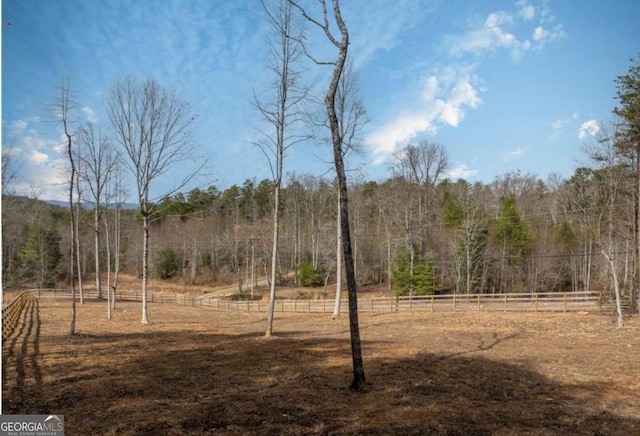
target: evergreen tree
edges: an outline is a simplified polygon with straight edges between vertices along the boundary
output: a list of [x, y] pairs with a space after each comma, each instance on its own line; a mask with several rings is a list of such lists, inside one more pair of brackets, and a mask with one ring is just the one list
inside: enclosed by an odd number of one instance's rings
[[501, 211], [493, 226], [493, 231], [495, 238], [495, 243], [501, 253], [500, 280], [500, 287], [503, 293], [507, 288], [507, 273], [510, 272], [510, 285], [509, 290], [514, 291], [522, 284], [520, 275], [525, 255], [531, 245], [531, 242], [525, 222], [521, 218], [517, 208], [516, 199], [515, 195], [506, 195], [501, 200]]
[[59, 245], [60, 241], [60, 237], [56, 231], [47, 229], [42, 225], [38, 223], [30, 227], [25, 245], [19, 253], [19, 258], [21, 262], [25, 276], [36, 280], [38, 288], [42, 288], [54, 286], [58, 273], [58, 267], [62, 256]]
[[415, 260], [412, 269], [409, 250], [402, 250], [397, 256], [393, 273], [396, 295], [410, 295], [414, 294], [421, 295], [432, 295], [435, 289], [433, 279], [433, 268], [430, 262], [425, 259], [421, 259]]

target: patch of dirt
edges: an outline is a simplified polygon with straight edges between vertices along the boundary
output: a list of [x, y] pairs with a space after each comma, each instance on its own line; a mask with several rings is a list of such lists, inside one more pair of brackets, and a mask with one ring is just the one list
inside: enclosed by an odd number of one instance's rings
[[[236, 284], [198, 285], [188, 285], [180, 278], [168, 280], [162, 280], [150, 278], [148, 284], [149, 293], [182, 294], [200, 296], [206, 294], [216, 293], [222, 296], [231, 296], [236, 297], [240, 295]], [[308, 287], [288, 285], [278, 285], [277, 298], [281, 299], [312, 298], [335, 298], [335, 284], [331, 284], [326, 287]], [[141, 290], [141, 278], [126, 274], [120, 274], [118, 281], [118, 290], [125, 291]], [[377, 296], [390, 295], [390, 291], [383, 287], [370, 286], [359, 289], [359, 293]], [[254, 289], [254, 296], [258, 299], [262, 296], [268, 295], [269, 289], [266, 279], [259, 278]], [[90, 274], [83, 278], [83, 289], [94, 292], [96, 288], [95, 283], [95, 274]], [[242, 298], [251, 296], [250, 286], [245, 283], [243, 287]], [[102, 284], [106, 289], [106, 275], [102, 279]]]
[[[15, 349], [4, 348], [3, 413], [64, 413], [67, 434], [136, 434], [140, 435], [213, 434], [374, 434], [510, 435], [519, 434], [623, 435], [640, 434], [640, 317], [629, 318], [625, 329], [616, 329], [614, 319], [596, 314], [506, 313], [493, 312], [360, 314], [367, 387], [364, 392], [350, 392], [351, 368], [348, 318], [330, 319], [327, 315], [277, 313], [274, 325], [275, 338], [265, 339], [266, 313], [226, 313], [209, 309], [156, 304], [149, 305], [151, 325], [141, 326], [140, 303], [119, 302], [113, 320], [106, 320], [106, 302], [90, 302], [78, 307], [77, 335], [69, 336], [70, 301], [42, 298], [23, 318], [24, 328], [15, 329], [30, 336], [7, 341]], [[15, 353], [22, 353], [20, 379], [16, 378]]]

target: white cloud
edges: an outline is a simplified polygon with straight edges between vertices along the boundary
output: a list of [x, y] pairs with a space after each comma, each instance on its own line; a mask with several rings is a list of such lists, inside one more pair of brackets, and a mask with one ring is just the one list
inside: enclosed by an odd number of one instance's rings
[[[445, 46], [452, 55], [457, 56], [468, 54], [478, 55], [498, 49], [505, 49], [509, 50], [514, 61], [519, 61], [528, 50], [540, 50], [548, 43], [567, 36], [560, 24], [551, 27], [555, 19], [545, 2], [538, 8], [531, 5], [528, 0], [520, 0], [515, 3], [517, 8], [515, 12], [496, 11], [488, 14], [485, 20], [478, 26], [458, 35], [450, 35], [445, 38]], [[537, 25], [531, 34], [531, 40], [523, 37], [518, 37], [516, 33], [523, 33], [522, 27], [529, 26], [529, 22], [533, 22], [538, 17], [535, 21]]]
[[473, 170], [469, 168], [464, 164], [459, 164], [446, 172], [445, 177], [452, 180], [463, 179], [467, 179], [476, 175], [478, 171], [477, 170]]
[[42, 164], [46, 162], [49, 158], [47, 154], [42, 153], [36, 150], [32, 150], [27, 158], [29, 162], [31, 162], [35, 164]]
[[516, 36], [504, 28], [511, 25], [515, 22], [513, 15], [503, 12], [494, 12], [489, 14], [483, 24], [477, 29], [470, 30], [460, 35], [449, 36], [447, 39], [450, 51], [453, 55], [461, 55], [467, 53], [479, 54], [485, 51], [489, 51], [499, 48], [505, 48], [510, 49], [514, 59], [519, 59], [522, 55], [522, 53], [530, 48], [530, 42], [526, 40], [521, 42]]
[[[526, 52], [541, 49], [548, 43], [565, 36], [561, 25], [552, 26], [555, 19], [545, 1], [535, 6], [528, 0], [517, 0], [512, 11], [495, 11], [490, 13], [481, 21], [459, 33], [445, 36], [442, 41], [442, 46], [451, 57], [445, 60], [449, 66], [426, 76], [409, 90], [411, 97], [405, 100], [404, 107], [396, 112], [364, 139], [372, 151], [374, 164], [380, 164], [387, 161], [394, 152], [421, 134], [434, 134], [444, 126], [457, 127], [462, 121], [467, 111], [478, 107], [482, 100], [479, 95], [483, 90], [477, 86], [478, 78], [471, 72], [476, 68], [461, 64], [460, 58], [469, 55], [478, 56], [501, 49], [509, 52], [514, 60], [519, 60]], [[524, 146], [504, 154], [503, 159], [506, 162], [521, 158], [529, 151]], [[469, 175], [467, 166], [460, 165], [450, 171], [453, 176], [460, 174]], [[568, 120], [556, 120], [552, 126], [558, 132]], [[572, 114], [572, 120], [576, 119], [578, 114]]]
[[[366, 9], [356, 2], [344, 2], [343, 16], [355, 16], [359, 18], [350, 23], [349, 31], [351, 36], [349, 41], [353, 41], [350, 51], [356, 69], [366, 62], [379, 51], [385, 51], [393, 49], [398, 43], [403, 34], [413, 27], [423, 16], [430, 13], [430, 9], [436, 6], [426, 4], [418, 0], [398, 0], [394, 2], [394, 6], [390, 8], [387, 0], [368, 0]], [[382, 28], [385, 32], [379, 32]]]
[[555, 41], [566, 37], [566, 34], [563, 29], [561, 25], [558, 25], [550, 29], [546, 29], [541, 26], [535, 27], [532, 37], [535, 43], [534, 49], [539, 50], [543, 48], [547, 43]]
[[581, 124], [578, 131], [578, 139], [585, 139], [589, 136], [593, 137], [599, 133], [601, 129], [601, 126], [599, 122], [595, 120], [590, 120]]
[[23, 130], [28, 126], [28, 122], [24, 120], [17, 120], [12, 123], [12, 128], [16, 130]]
[[526, 147], [519, 147], [515, 149], [515, 150], [507, 152], [503, 155], [503, 161], [506, 162], [510, 162], [518, 159], [522, 157], [528, 152], [528, 148]]
[[578, 113], [574, 112], [572, 115], [566, 118], [562, 118], [554, 120], [551, 124], [553, 131], [551, 135], [551, 137], [553, 137], [559, 134], [563, 130], [564, 126], [578, 119]]
[[516, 4], [519, 8], [518, 15], [525, 20], [531, 20], [535, 17], [536, 11], [535, 7], [529, 4], [527, 0], [519, 0]]
[[539, 41], [547, 37], [549, 31], [544, 29], [540, 26], [539, 26], [534, 29], [533, 37], [534, 41]]
[[97, 118], [95, 113], [93, 109], [87, 106], [81, 107], [81, 111], [85, 114], [86, 120], [90, 123], [95, 123], [97, 122]]
[[427, 77], [419, 83], [417, 95], [418, 99], [402, 112], [395, 114], [390, 120], [374, 131], [365, 138], [365, 143], [370, 146], [374, 155], [374, 164], [380, 164], [386, 161], [399, 148], [420, 134], [425, 133], [433, 134], [442, 126], [457, 127], [462, 120], [466, 110], [477, 107], [481, 102], [478, 89], [474, 87], [473, 83], [475, 79], [471, 73], [472, 67], [462, 67], [456, 68], [450, 67]]

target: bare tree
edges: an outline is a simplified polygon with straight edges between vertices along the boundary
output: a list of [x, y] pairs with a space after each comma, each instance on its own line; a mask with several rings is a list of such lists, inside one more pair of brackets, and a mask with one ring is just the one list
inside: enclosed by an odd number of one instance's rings
[[[359, 90], [357, 78], [352, 62], [346, 62], [345, 70], [340, 79], [336, 94], [336, 111], [342, 145], [343, 156], [345, 157], [349, 151], [359, 152], [360, 139], [360, 133], [368, 121], [366, 110], [359, 97]], [[342, 273], [343, 267], [342, 244], [341, 203], [340, 195], [338, 195], [337, 227], [336, 248], [336, 291], [332, 318], [338, 318], [340, 311], [342, 292]]]
[[82, 249], [80, 237], [81, 204], [83, 200], [84, 194], [83, 189], [81, 184], [82, 162], [76, 149], [76, 155], [74, 159], [76, 167], [75, 172], [75, 181], [76, 197], [75, 206], [76, 210], [75, 229], [76, 258], [77, 266], [78, 287], [80, 294], [80, 304], [84, 304], [84, 290], [82, 276], [83, 276], [82, 259]]
[[76, 302], [75, 271], [74, 264], [76, 261], [76, 221], [77, 217], [74, 211], [74, 186], [76, 179], [76, 170], [73, 145], [73, 133], [71, 132], [72, 110], [74, 104], [70, 88], [70, 82], [68, 78], [63, 78], [61, 83], [57, 90], [58, 94], [54, 104], [54, 110], [59, 122], [62, 124], [69, 162], [70, 167], [69, 182], [69, 202], [70, 224], [70, 267], [69, 274], [71, 286], [71, 302], [72, 310], [70, 326], [70, 335], [75, 334], [76, 320]]
[[[625, 159], [616, 153], [616, 140], [618, 136], [614, 128], [612, 133], [605, 127], [598, 135], [597, 144], [587, 148], [587, 152], [595, 167], [591, 172], [593, 187], [595, 191], [596, 226], [597, 244], [608, 265], [614, 290], [618, 329], [624, 327], [621, 299], [621, 292], [618, 274], [618, 263], [617, 254], [620, 250], [616, 248], [620, 238], [615, 238], [620, 232], [616, 217], [626, 215], [619, 210], [622, 204], [619, 199], [622, 195], [630, 165]], [[601, 228], [604, 223], [606, 228]]]
[[[122, 162], [116, 155], [113, 159], [113, 166], [105, 187], [105, 212], [103, 215], [103, 220], [105, 235], [105, 246], [107, 254], [107, 275], [108, 309], [107, 311], [108, 319], [112, 319], [112, 313], [115, 308], [115, 299], [120, 269], [121, 241], [121, 212], [122, 204], [126, 197], [126, 193], [122, 186]], [[110, 240], [108, 212], [113, 203], [113, 256], [112, 253]], [[111, 281], [111, 270], [112, 258], [114, 267], [113, 276], [113, 285]]]
[[16, 147], [13, 141], [3, 141], [1, 160], [1, 169], [0, 173], [1, 177], [2, 191], [2, 195], [12, 195], [14, 192], [14, 186], [17, 180], [21, 164], [18, 159]]
[[[112, 86], [108, 97], [107, 110], [117, 140], [124, 149], [129, 169], [134, 178], [142, 221], [143, 239], [142, 270], [142, 324], [148, 324], [147, 301], [147, 292], [149, 273], [149, 225], [157, 216], [157, 208], [152, 201], [151, 192], [152, 184], [173, 168], [189, 161], [195, 161], [192, 126], [194, 118], [190, 115], [188, 103], [180, 99], [173, 93], [163, 88], [156, 81], [148, 80], [142, 82], [132, 78], [117, 80]], [[192, 169], [181, 171], [184, 175], [167, 195], [177, 192], [193, 179], [206, 163], [206, 159], [201, 159], [199, 164], [194, 163]]]
[[[408, 145], [396, 153], [392, 170], [392, 174], [401, 180], [407, 200], [404, 205], [405, 219], [404, 218], [405, 243], [410, 256], [410, 275], [413, 276], [414, 262], [417, 255], [424, 255], [428, 238], [427, 232], [429, 227], [429, 223], [435, 219], [433, 198], [436, 184], [443, 175], [448, 166], [448, 155], [443, 145], [422, 140], [418, 145]], [[416, 245], [418, 245], [418, 253], [416, 253]]]
[[409, 145], [396, 153], [392, 172], [394, 175], [404, 177], [407, 181], [421, 185], [432, 186], [442, 177], [448, 166], [448, 155], [443, 145], [426, 141], [422, 141], [417, 145]]
[[303, 53], [302, 42], [304, 29], [301, 22], [292, 13], [293, 6], [286, 0], [277, 0], [272, 10], [261, 0], [262, 7], [272, 29], [268, 40], [270, 54], [269, 69], [273, 75], [272, 89], [274, 96], [268, 97], [267, 101], [262, 101], [254, 95], [254, 104], [269, 127], [269, 131], [262, 131], [265, 140], [258, 144], [269, 161], [273, 178], [274, 194], [273, 229], [273, 237], [270, 288], [266, 333], [267, 338], [272, 335], [276, 292], [276, 282], [280, 224], [280, 197], [283, 172], [284, 155], [287, 150], [308, 137], [291, 134], [291, 130], [303, 119], [300, 107], [309, 90], [301, 85], [302, 76], [298, 66], [300, 57]]
[[88, 123], [78, 131], [78, 144], [81, 150], [80, 157], [82, 168], [80, 176], [88, 188], [89, 202], [93, 204], [93, 222], [92, 227], [94, 234], [96, 285], [97, 298], [102, 299], [100, 252], [100, 241], [102, 210], [106, 184], [109, 179], [114, 163], [114, 158], [108, 137], [96, 131], [92, 123]]
[[343, 251], [349, 301], [349, 313], [352, 355], [354, 376], [351, 386], [354, 390], [361, 390], [366, 383], [359, 330], [357, 299], [357, 287], [351, 241], [348, 205], [347, 184], [344, 163], [343, 138], [340, 131], [340, 126], [336, 109], [336, 96], [347, 58], [349, 43], [349, 35], [347, 27], [341, 15], [339, 0], [332, 0], [333, 12], [332, 16], [340, 34], [337, 38], [332, 32], [329, 20], [326, 0], [320, 0], [322, 11], [322, 22], [309, 16], [303, 8], [293, 1], [289, 0], [302, 14], [309, 21], [322, 30], [327, 39], [339, 50], [335, 61], [327, 63], [333, 65], [333, 72], [325, 98], [325, 106], [328, 117], [332, 140], [334, 160], [339, 189], [341, 224], [343, 243]]

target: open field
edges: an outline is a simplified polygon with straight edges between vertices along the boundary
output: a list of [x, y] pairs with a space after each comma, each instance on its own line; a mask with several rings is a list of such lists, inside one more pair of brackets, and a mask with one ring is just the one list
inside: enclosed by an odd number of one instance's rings
[[207, 309], [159, 304], [149, 305], [151, 325], [141, 326], [139, 303], [119, 303], [113, 320], [107, 320], [105, 302], [90, 302], [78, 307], [77, 336], [67, 335], [70, 314], [69, 301], [40, 298], [27, 308], [15, 333], [3, 343], [3, 413], [64, 413], [67, 434], [396, 434], [501, 435], [522, 434], [640, 435], [640, 318], [629, 318], [625, 329], [617, 330], [613, 318], [593, 314], [469, 312], [465, 313], [361, 314], [361, 331], [368, 387], [362, 394], [349, 391], [351, 364], [347, 317], [332, 321], [326, 315], [278, 313], [274, 327], [277, 337], [264, 339], [265, 314], [224, 312]]

